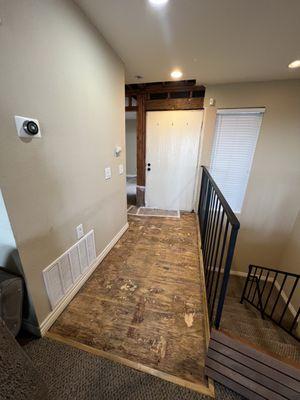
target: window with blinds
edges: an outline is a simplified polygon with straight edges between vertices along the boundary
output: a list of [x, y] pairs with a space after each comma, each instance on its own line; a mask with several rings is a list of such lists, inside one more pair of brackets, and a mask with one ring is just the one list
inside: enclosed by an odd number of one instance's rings
[[217, 184], [234, 212], [238, 213], [241, 211], [247, 186], [256, 145], [261, 126], [264, 109], [228, 109], [217, 111], [217, 116], [211, 162], [211, 173]]

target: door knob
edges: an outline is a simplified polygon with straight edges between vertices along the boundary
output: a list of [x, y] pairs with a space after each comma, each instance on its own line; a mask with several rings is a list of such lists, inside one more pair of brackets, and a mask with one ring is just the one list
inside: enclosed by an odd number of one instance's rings
[[151, 168], [149, 167], [148, 166], [147, 171], [151, 171]]
[[151, 165], [151, 163], [146, 164], [148, 165], [149, 168]]

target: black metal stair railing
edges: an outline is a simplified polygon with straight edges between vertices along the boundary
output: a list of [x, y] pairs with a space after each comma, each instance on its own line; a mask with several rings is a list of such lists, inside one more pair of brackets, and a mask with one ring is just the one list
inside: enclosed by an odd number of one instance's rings
[[253, 265], [250, 264], [241, 299], [241, 304], [245, 301], [249, 303], [258, 310], [260, 311], [262, 318], [267, 317], [299, 341], [300, 339], [296, 332], [297, 323], [300, 318], [299, 296], [297, 299], [297, 294], [300, 290], [300, 275], [286, 272], [286, 271]]
[[206, 167], [202, 167], [202, 175], [199, 206], [198, 213], [204, 269], [207, 301], [210, 324], [217, 329], [219, 328], [225, 299], [230, 272], [238, 232], [240, 225], [238, 220], [212, 177]]

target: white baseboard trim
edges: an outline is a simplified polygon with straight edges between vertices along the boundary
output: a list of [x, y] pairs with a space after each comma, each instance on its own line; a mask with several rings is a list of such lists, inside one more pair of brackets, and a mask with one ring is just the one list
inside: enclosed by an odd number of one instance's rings
[[[95, 261], [92, 266], [88, 269], [87, 273], [81, 277], [81, 278], [67, 295], [50, 313], [42, 322], [39, 326], [40, 335], [43, 337], [53, 324], [58, 317], [63, 311], [84, 284], [101, 262], [127, 230], [130, 224], [126, 223], [123, 228], [119, 231], [111, 241], [105, 248], [97, 257]], [[28, 326], [29, 330], [31, 328]]]
[[246, 272], [231, 270], [230, 273], [230, 275], [242, 277], [247, 277], [248, 273]]
[[[234, 270], [230, 270], [230, 275], [235, 276], [243, 277], [247, 277], [248, 273], [246, 272], [238, 271]], [[221, 274], [225, 273], [224, 272], [224, 268], [221, 268]], [[217, 268], [216, 267], [215, 272], [218, 272], [219, 268]], [[214, 267], [209, 267], [210, 270], [214, 269], [212, 268]]]
[[129, 178], [134, 178], [138, 176], [135, 174], [127, 174], [126, 177]]

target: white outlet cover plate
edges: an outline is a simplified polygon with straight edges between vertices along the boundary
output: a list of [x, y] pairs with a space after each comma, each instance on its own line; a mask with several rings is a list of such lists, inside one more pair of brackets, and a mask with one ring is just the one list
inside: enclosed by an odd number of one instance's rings
[[124, 172], [124, 168], [123, 164], [119, 164], [119, 173], [121, 176]]
[[[24, 138], [29, 138], [33, 139], [37, 138], [41, 138], [41, 131], [39, 123], [40, 122], [36, 119], [29, 117], [15, 116], [15, 122], [18, 136]], [[34, 122], [38, 125], [39, 131], [39, 133], [33, 136], [26, 133], [23, 128], [23, 123], [29, 120]]]
[[111, 178], [112, 176], [111, 172], [111, 168], [110, 167], [106, 167], [104, 171], [105, 175], [105, 179], [107, 180]]

